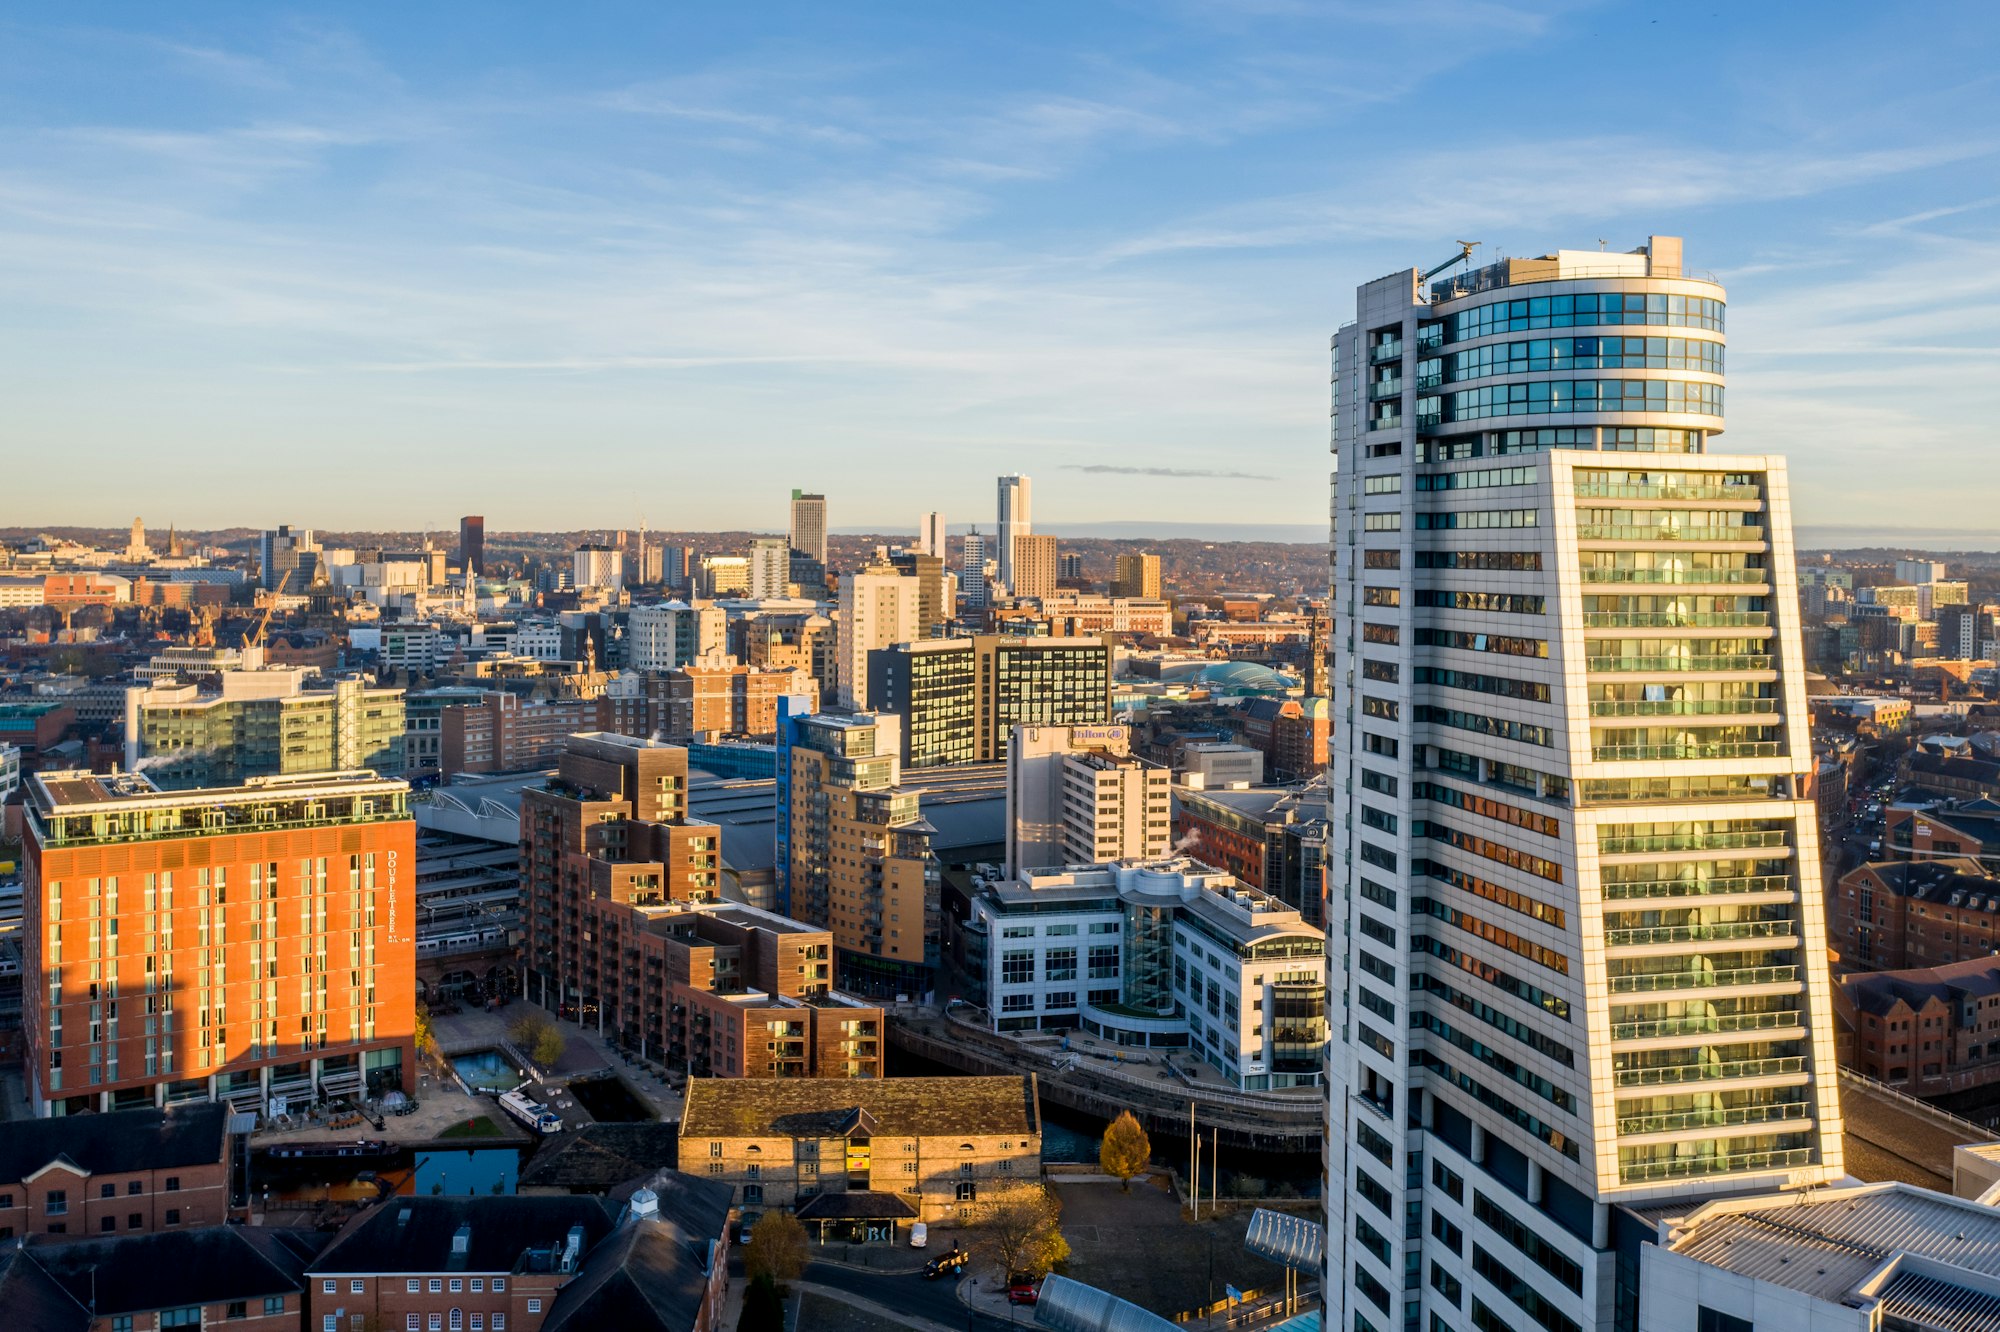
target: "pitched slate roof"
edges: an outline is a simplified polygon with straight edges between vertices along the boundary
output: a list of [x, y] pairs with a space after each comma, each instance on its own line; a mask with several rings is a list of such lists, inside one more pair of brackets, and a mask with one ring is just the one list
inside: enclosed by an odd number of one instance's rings
[[1968, 959], [1935, 967], [1888, 972], [1857, 972], [1844, 977], [1839, 982], [1859, 1011], [1880, 1016], [1891, 1011], [1899, 1000], [1917, 1010], [1933, 999], [1949, 1003], [1961, 998], [2000, 995], [2000, 960], [1988, 957]]
[[[611, 1232], [614, 1216], [602, 1199], [585, 1196], [398, 1196], [366, 1210], [349, 1222], [311, 1265], [311, 1274], [434, 1272], [450, 1269], [474, 1272], [510, 1272], [537, 1268], [547, 1251], [562, 1249], [572, 1226], [583, 1226], [585, 1256]], [[452, 1242], [461, 1225], [470, 1226], [469, 1248], [461, 1260], [453, 1258]]]
[[641, 1122], [637, 1123], [593, 1123], [579, 1126], [542, 1145], [528, 1165], [521, 1170], [518, 1184], [521, 1189], [561, 1189], [602, 1195], [621, 1183], [678, 1164], [678, 1126], [670, 1123]]
[[673, 1171], [658, 1171], [615, 1192], [623, 1203], [642, 1185], [656, 1194], [658, 1211], [653, 1219], [630, 1218], [588, 1258], [577, 1278], [561, 1290], [543, 1326], [544, 1332], [593, 1332], [614, 1327], [622, 1332], [683, 1332], [693, 1325], [716, 1265], [726, 1262], [728, 1213], [734, 1190], [726, 1184]]
[[253, 1243], [244, 1227], [212, 1226], [117, 1238], [48, 1242], [48, 1237], [33, 1237], [26, 1252], [78, 1302], [91, 1305], [101, 1317], [233, 1300], [302, 1293], [311, 1241], [300, 1237], [296, 1247], [264, 1237]]
[[690, 1079], [681, 1129], [682, 1140], [742, 1137], [843, 1137], [860, 1111], [875, 1120], [875, 1132], [885, 1136], [1018, 1135], [1025, 1137], [1041, 1133], [1037, 1082], [1032, 1074], [1019, 1076], [858, 1079]]
[[892, 1193], [850, 1190], [817, 1194], [797, 1207], [796, 1214], [801, 1221], [825, 1220], [915, 1219], [918, 1213], [908, 1202]]
[[86, 1332], [92, 1321], [84, 1305], [75, 1299], [24, 1250], [10, 1244], [0, 1255], [0, 1309], [5, 1309], [8, 1325], [38, 1332]]
[[166, 1110], [146, 1107], [102, 1113], [11, 1122], [0, 1136], [0, 1182], [20, 1182], [54, 1161], [65, 1161], [90, 1174], [113, 1174], [221, 1163], [225, 1158], [229, 1107], [221, 1103], [197, 1102]]
[[1955, 892], [2000, 899], [2000, 879], [1985, 874], [1976, 860], [1969, 857], [1940, 857], [1927, 860], [1872, 862], [1862, 867], [1886, 888], [1903, 897], [1932, 902], [1948, 902]]

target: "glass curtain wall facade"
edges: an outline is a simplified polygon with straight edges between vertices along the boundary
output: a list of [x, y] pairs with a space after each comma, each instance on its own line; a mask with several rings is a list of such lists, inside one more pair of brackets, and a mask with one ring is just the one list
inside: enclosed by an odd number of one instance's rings
[[1636, 1327], [1636, 1273], [1623, 1205], [1832, 1183], [1844, 1173], [1786, 471], [1781, 458], [1722, 454], [1725, 293], [1681, 267], [1678, 239], [1659, 236], [1630, 255], [1586, 251], [1504, 262], [1426, 286], [1413, 269], [1361, 287], [1356, 320], [1335, 335], [1331, 540], [1336, 734], [1329, 785], [1328, 912], [1346, 926], [1330, 964], [1328, 1325], [1362, 1332]]

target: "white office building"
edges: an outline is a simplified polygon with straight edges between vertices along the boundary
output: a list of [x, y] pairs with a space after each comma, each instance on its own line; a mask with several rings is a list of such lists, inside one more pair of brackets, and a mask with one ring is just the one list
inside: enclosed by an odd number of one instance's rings
[[1360, 287], [1355, 320], [1335, 335], [1333, 764], [1329, 772], [1329, 912], [1344, 954], [1333, 965], [1329, 1064], [1327, 1326], [1357, 1331], [1627, 1327], [1636, 1274], [1617, 1259], [1651, 1233], [1632, 1209], [1831, 1184], [1843, 1178], [1840, 1113], [1787, 473], [1780, 457], [1723, 454], [1724, 289], [1682, 267], [1680, 240], [1659, 236], [1631, 253], [1576, 251], [1505, 261], [1436, 281], [1409, 269]]
[[921, 516], [916, 547], [917, 553], [947, 559], [947, 539], [944, 515], [938, 511], [929, 511]]
[[839, 595], [837, 686], [839, 701], [850, 709], [863, 710], [869, 707], [868, 652], [915, 640], [919, 633], [919, 578], [904, 576], [891, 566], [873, 565], [842, 577]]
[[642, 672], [664, 672], [690, 665], [709, 653], [722, 651], [726, 644], [726, 610], [709, 602], [696, 606], [679, 600], [670, 602], [633, 607], [628, 617], [626, 638], [627, 658], [631, 667]]
[[21, 753], [19, 747], [11, 744], [0, 744], [0, 804], [5, 804], [19, 787], [21, 776]]
[[1001, 1032], [1073, 1028], [1128, 1046], [1189, 1052], [1247, 1091], [1318, 1084], [1327, 1038], [1325, 939], [1295, 909], [1210, 867], [1183, 857], [1039, 871], [979, 884], [966, 925], [967, 949], [983, 966], [991, 1026]]
[[1011, 591], [1015, 586], [1016, 574], [1014, 549], [1016, 538], [1032, 534], [1032, 478], [1020, 475], [1006, 475], [998, 479], [998, 579]]
[[1006, 780], [1007, 822], [1006, 868], [1009, 875], [1056, 866], [1158, 858], [1166, 855], [1172, 843], [1171, 770], [1129, 754], [1129, 729], [1121, 725], [1098, 726], [1015, 726], [1009, 737]]
[[982, 609], [987, 605], [988, 593], [986, 570], [988, 558], [987, 539], [975, 531], [965, 537], [962, 547], [959, 574], [959, 601], [965, 608]]
[[507, 650], [519, 656], [547, 662], [563, 660], [563, 637], [560, 625], [553, 622], [523, 622], [505, 641]]
[[[781, 599], [787, 597], [790, 572], [791, 545], [785, 538], [754, 538], [749, 557], [749, 598], [753, 600]], [[822, 531], [818, 545], [824, 550], [824, 535]]]
[[588, 543], [577, 547], [572, 556], [572, 586], [577, 589], [596, 588], [614, 592], [622, 589], [624, 578], [624, 552], [615, 546]]

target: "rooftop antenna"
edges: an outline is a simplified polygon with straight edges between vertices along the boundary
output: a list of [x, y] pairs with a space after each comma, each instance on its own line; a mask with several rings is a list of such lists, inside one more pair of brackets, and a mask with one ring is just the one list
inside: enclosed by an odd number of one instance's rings
[[1599, 238], [1600, 253], [1606, 249], [1608, 243], [1606, 238]]
[[1473, 250], [1483, 242], [1459, 240], [1455, 242], [1462, 248], [1460, 254], [1432, 268], [1420, 277], [1419, 282], [1426, 281], [1454, 265], [1469, 262]]

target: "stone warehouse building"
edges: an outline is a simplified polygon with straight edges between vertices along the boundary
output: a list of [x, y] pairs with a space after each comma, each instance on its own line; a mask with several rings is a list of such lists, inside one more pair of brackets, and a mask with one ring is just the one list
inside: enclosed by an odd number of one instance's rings
[[791, 1208], [816, 1233], [890, 1242], [909, 1221], [972, 1223], [982, 1207], [1040, 1182], [1042, 1130], [1036, 1077], [1021, 1076], [882, 1079], [869, 1081], [695, 1079], [690, 1083], [679, 1143], [682, 1170], [726, 1183], [741, 1207]]

